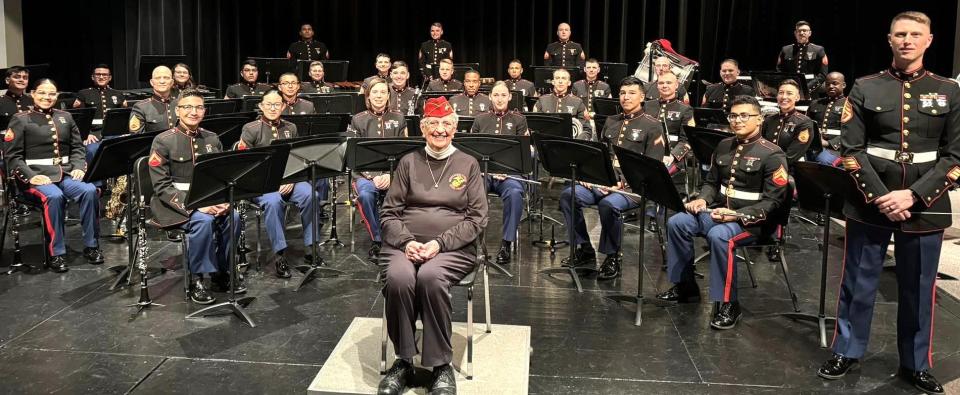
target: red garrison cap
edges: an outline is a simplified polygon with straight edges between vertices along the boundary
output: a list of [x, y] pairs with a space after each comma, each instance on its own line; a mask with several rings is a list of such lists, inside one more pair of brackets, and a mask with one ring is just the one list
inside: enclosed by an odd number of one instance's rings
[[453, 113], [453, 109], [445, 97], [440, 97], [432, 98], [426, 101], [424, 107], [424, 118], [430, 117], [441, 118], [449, 115]]

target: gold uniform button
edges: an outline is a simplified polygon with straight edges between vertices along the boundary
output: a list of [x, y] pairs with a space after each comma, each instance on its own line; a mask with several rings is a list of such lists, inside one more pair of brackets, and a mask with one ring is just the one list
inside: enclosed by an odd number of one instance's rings
[[904, 87], [909, 89], [910, 87], [911, 89], [911, 83], [907, 82], [905, 82], [904, 85]]
[[903, 104], [903, 110], [908, 111], [910, 110], [911, 106], [909, 104], [905, 104], [904, 106]]
[[903, 133], [904, 136], [909, 136], [910, 131], [906, 129], [904, 129], [902, 133]]
[[881, 111], [882, 109], [882, 107], [878, 106], [876, 108], [877, 111]]
[[902, 145], [903, 148], [905, 149], [909, 147], [909, 146], [908, 142], [903, 142]]
[[868, 198], [872, 198], [873, 196], [873, 194], [872, 193], [868, 193], [867, 196]]
[[908, 92], [903, 94], [904, 98], [910, 99], [913, 96]]
[[866, 185], [862, 183], [861, 186], [862, 187], [866, 187]]
[[934, 109], [932, 109], [931, 112], [933, 114], [937, 114], [938, 112], [938, 110]]
[[909, 123], [910, 119], [909, 117], [903, 117], [903, 123]]

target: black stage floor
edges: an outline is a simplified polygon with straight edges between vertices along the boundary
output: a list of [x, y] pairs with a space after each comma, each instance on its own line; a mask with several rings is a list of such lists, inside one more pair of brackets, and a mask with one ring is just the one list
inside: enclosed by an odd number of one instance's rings
[[[125, 263], [125, 245], [103, 242], [108, 264], [94, 267], [83, 262], [78, 225], [68, 227], [71, 270], [62, 275], [44, 271], [0, 277], [0, 393], [33, 393], [303, 393], [351, 321], [356, 316], [379, 317], [381, 310], [375, 268], [349, 257], [349, 234], [344, 220], [341, 232], [348, 247], [324, 251], [332, 266], [349, 272], [345, 277], [317, 279], [297, 293], [293, 289], [299, 277], [284, 281], [272, 277], [272, 267], [249, 279], [249, 295], [258, 297], [248, 309], [258, 326], [252, 329], [231, 316], [186, 321], [184, 315], [198, 308], [183, 299], [178, 246], [155, 235], [150, 243], [151, 266], [175, 269], [151, 281], [150, 294], [167, 307], [153, 308], [137, 317], [127, 305], [137, 301], [137, 286], [110, 292], [113, 275], [108, 266]], [[792, 310], [778, 267], [755, 252], [758, 287], [752, 289], [742, 264], [739, 285], [745, 316], [736, 329], [722, 332], [709, 329], [710, 303], [662, 307], [646, 303], [642, 328], [633, 326], [633, 306], [621, 306], [603, 297], [617, 291], [636, 292], [638, 232], [626, 234], [627, 262], [623, 279], [611, 282], [583, 281], [586, 291], [579, 295], [566, 277], [548, 278], [535, 271], [558, 264], [566, 249], [552, 259], [548, 251], [529, 246], [536, 234], [527, 234], [524, 224], [522, 257], [508, 267], [517, 275], [512, 279], [496, 274], [491, 277], [494, 323], [532, 326], [530, 393], [825, 393], [834, 392], [911, 393], [916, 391], [891, 376], [898, 366], [895, 339], [896, 287], [892, 272], [885, 272], [877, 303], [871, 343], [861, 371], [833, 383], [817, 378], [814, 371], [830, 352], [818, 347], [815, 325], [780, 318], [772, 314]], [[804, 312], [814, 312], [817, 306], [819, 258], [816, 241], [808, 239], [820, 229], [796, 223], [786, 254]], [[941, 293], [937, 307], [933, 373], [945, 384], [960, 377], [960, 308], [955, 299]], [[645, 294], [650, 302], [657, 288], [665, 288], [655, 236], [648, 235], [648, 255], [644, 261]], [[843, 240], [832, 240], [827, 313], [834, 310]], [[36, 264], [40, 253], [37, 229], [25, 231], [26, 257]], [[492, 203], [490, 229], [499, 234], [500, 203]], [[364, 257], [368, 243], [364, 234], [358, 234], [357, 254]], [[596, 211], [587, 210], [589, 228], [598, 233]], [[455, 289], [453, 306], [462, 306], [464, 291]], [[453, 319], [464, 322], [466, 312], [458, 308]], [[9, 237], [2, 264], [10, 262]], [[489, 246], [497, 248], [496, 235], [489, 235]], [[299, 259], [302, 248], [290, 253]]]

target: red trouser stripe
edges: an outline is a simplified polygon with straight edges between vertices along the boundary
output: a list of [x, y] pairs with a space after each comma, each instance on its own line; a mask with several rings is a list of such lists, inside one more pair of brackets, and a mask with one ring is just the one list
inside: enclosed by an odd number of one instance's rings
[[734, 250], [737, 242], [752, 235], [748, 232], [743, 232], [728, 240], [727, 269], [725, 278], [724, 299], [724, 303], [730, 302], [730, 295], [733, 284], [734, 270], [734, 263], [735, 257]]
[[49, 206], [47, 197], [41, 192], [35, 188], [30, 188], [26, 191], [36, 196], [40, 199], [43, 208], [43, 212], [45, 223], [50, 240], [48, 246], [50, 252], [50, 256], [54, 256], [54, 240], [56, 236], [49, 213]]
[[370, 236], [371, 240], [373, 240], [373, 236], [371, 226], [363, 210], [363, 206], [360, 202], [360, 195], [355, 180], [352, 185], [354, 192], [357, 197], [356, 199], [357, 203], [356, 206], [363, 222]]

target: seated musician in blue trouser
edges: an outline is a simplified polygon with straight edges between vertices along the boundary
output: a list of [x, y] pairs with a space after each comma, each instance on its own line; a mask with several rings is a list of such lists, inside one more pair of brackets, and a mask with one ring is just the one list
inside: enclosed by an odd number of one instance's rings
[[[626, 187], [621, 176], [618, 185], [609, 187], [595, 187], [588, 189], [586, 185], [577, 185], [573, 188], [568, 187], [561, 192], [559, 201], [568, 231], [568, 236], [576, 245], [574, 255], [563, 260], [566, 265], [579, 266], [594, 265], [596, 260], [594, 251], [587, 231], [582, 208], [588, 205], [597, 205], [601, 223], [600, 252], [607, 255], [601, 266], [598, 278], [604, 280], [618, 278], [621, 274], [621, 239], [622, 225], [621, 212], [638, 206], [639, 202], [633, 198], [613, 191]], [[613, 144], [632, 150], [659, 161], [663, 160], [667, 139], [659, 122], [642, 111], [642, 103], [644, 94], [642, 82], [634, 77], [627, 77], [622, 81], [620, 91], [620, 103], [624, 113], [608, 117], [601, 135]], [[572, 220], [574, 208], [570, 204], [571, 192], [576, 194], [576, 223]], [[619, 164], [615, 162], [615, 169], [619, 173]]]
[[[239, 234], [239, 227], [230, 231], [227, 203], [190, 210], [185, 208], [185, 201], [192, 179], [197, 155], [223, 151], [217, 134], [198, 127], [204, 113], [203, 98], [197, 90], [189, 89], [183, 91], [176, 110], [179, 119], [177, 126], [156, 136], [153, 141], [148, 162], [150, 177], [155, 191], [150, 203], [154, 223], [163, 228], [177, 227], [186, 231], [188, 270], [191, 274], [189, 296], [194, 303], [209, 304], [216, 301], [204, 284], [204, 274], [210, 274], [215, 290], [228, 291], [230, 285], [228, 254]], [[246, 292], [245, 288], [238, 275], [237, 292]], [[239, 214], [232, 210], [234, 223], [239, 224]]]
[[[491, 175], [486, 177], [487, 192], [498, 194], [502, 202], [503, 212], [502, 237], [501, 245], [496, 257], [496, 263], [502, 265], [511, 263], [511, 245], [516, 241], [518, 228], [523, 211], [523, 202], [524, 188], [520, 181], [499, 175]], [[470, 132], [475, 133], [505, 135], [529, 135], [526, 117], [518, 111], [508, 109], [512, 97], [510, 91], [505, 83], [501, 81], [494, 84], [489, 96], [492, 104], [490, 111], [477, 115], [471, 128]]]
[[667, 256], [669, 280], [674, 283], [674, 287], [656, 296], [661, 300], [683, 302], [699, 301], [700, 293], [693, 274], [694, 236], [705, 236], [710, 249], [710, 299], [720, 305], [710, 322], [711, 327], [718, 329], [732, 329], [742, 316], [737, 298], [737, 272], [734, 248], [754, 241], [757, 236], [772, 233], [776, 225], [769, 222], [770, 216], [782, 215], [779, 209], [787, 199], [788, 174], [784, 152], [776, 145], [762, 138], [759, 127], [760, 107], [753, 97], [737, 96], [731, 104], [730, 125], [736, 136], [724, 139], [719, 143], [713, 156], [711, 167], [698, 198], [685, 205], [687, 212], [676, 213], [667, 222]]
[[[263, 209], [263, 220], [275, 255], [275, 276], [279, 278], [290, 278], [291, 274], [285, 253], [287, 246], [285, 235], [285, 202], [292, 202], [298, 207], [303, 227], [303, 240], [307, 252], [304, 258], [304, 263], [310, 265], [323, 265], [323, 257], [314, 257], [309, 252], [314, 240], [314, 219], [319, 202], [313, 198], [309, 182], [296, 182], [298, 183], [281, 185], [279, 191], [266, 194], [252, 200]], [[296, 125], [280, 118], [287, 105], [278, 91], [272, 89], [263, 95], [259, 108], [262, 112], [262, 118], [243, 125], [241, 137], [237, 145], [238, 150], [267, 146], [278, 140], [294, 138], [298, 135]], [[318, 183], [318, 198], [325, 193], [328, 184], [324, 180]]]
[[82, 181], [87, 167], [84, 157], [84, 149], [78, 128], [70, 113], [53, 108], [58, 96], [56, 85], [50, 79], [40, 79], [33, 93], [34, 109], [13, 115], [4, 136], [4, 154], [10, 170], [25, 198], [37, 202], [42, 206], [46, 229], [48, 261], [43, 264], [58, 273], [67, 272], [65, 234], [65, 221], [68, 198], [76, 201], [80, 209], [84, 248], [83, 255], [90, 264], [103, 264], [103, 256], [98, 245], [99, 228], [98, 213], [99, 202], [97, 188], [92, 184]]
[[[397, 111], [389, 109], [389, 86], [385, 80], [378, 78], [372, 78], [368, 83], [365, 93], [368, 110], [354, 115], [347, 129], [347, 135], [353, 137], [405, 137], [407, 133], [404, 115]], [[380, 174], [368, 172], [355, 172], [353, 185], [356, 196], [360, 215], [371, 238], [372, 244], [367, 255], [373, 260], [378, 258], [382, 245], [380, 227], [379, 204], [383, 199], [391, 183], [390, 175], [386, 173]]]

